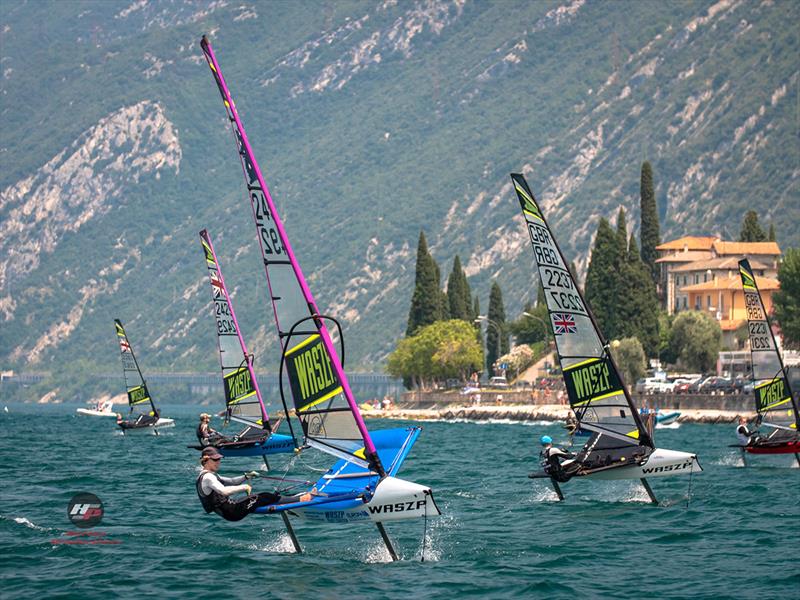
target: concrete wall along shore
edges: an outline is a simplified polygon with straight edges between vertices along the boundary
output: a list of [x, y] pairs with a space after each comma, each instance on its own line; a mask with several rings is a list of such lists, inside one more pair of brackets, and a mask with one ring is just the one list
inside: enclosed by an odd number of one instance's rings
[[[399, 406], [389, 411], [376, 411], [364, 416], [386, 417], [415, 420], [437, 419], [458, 420], [562, 421], [566, 418], [569, 408], [566, 404], [553, 403], [551, 395], [534, 397], [530, 391], [484, 391], [480, 394], [480, 403], [476, 402], [474, 396], [450, 392], [410, 392], [403, 394]], [[681, 412], [680, 422], [727, 423], [735, 422], [740, 415], [751, 419], [755, 417], [754, 400], [750, 395], [634, 395], [633, 399], [636, 406], [667, 411], [677, 410]]]

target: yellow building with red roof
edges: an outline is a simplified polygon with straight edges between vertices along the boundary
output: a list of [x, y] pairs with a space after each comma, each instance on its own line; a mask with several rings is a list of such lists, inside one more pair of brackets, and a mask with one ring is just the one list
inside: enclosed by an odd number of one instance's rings
[[655, 261], [661, 266], [660, 292], [669, 315], [685, 310], [699, 310], [707, 313], [719, 323], [723, 333], [725, 345], [731, 348], [736, 347], [734, 332], [746, 319], [744, 299], [738, 267], [738, 261], [746, 257], [751, 263], [767, 312], [772, 310], [772, 293], [779, 289], [777, 274], [781, 252], [777, 242], [729, 242], [714, 236], [686, 236], [675, 240], [666, 242], [656, 247], [660, 257]]

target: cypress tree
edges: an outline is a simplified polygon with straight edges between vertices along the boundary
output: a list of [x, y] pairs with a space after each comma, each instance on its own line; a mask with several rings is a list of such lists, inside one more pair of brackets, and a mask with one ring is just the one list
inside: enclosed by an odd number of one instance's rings
[[473, 321], [477, 319], [480, 314], [480, 304], [479, 299], [477, 293], [474, 297], [473, 307], [472, 311], [472, 315]]
[[761, 227], [758, 221], [758, 216], [756, 212], [752, 210], [746, 212], [743, 222], [739, 240], [741, 242], [759, 242], [766, 241], [767, 236]]
[[657, 355], [659, 339], [659, 308], [655, 285], [646, 266], [640, 257], [635, 238], [632, 234], [629, 241], [626, 260], [621, 267], [618, 294], [618, 328], [614, 336], [617, 340], [629, 337], [637, 338], [641, 343], [647, 356]]
[[617, 257], [617, 236], [606, 219], [602, 217], [599, 222], [585, 282], [585, 297], [595, 317], [603, 335], [611, 339], [611, 332], [616, 329], [615, 315], [617, 283], [618, 279], [617, 269], [618, 265]]
[[453, 263], [453, 267], [448, 280], [447, 293], [449, 318], [463, 320], [468, 322], [473, 320], [471, 316], [472, 309], [471, 302], [471, 296], [465, 274], [462, 269], [459, 256], [455, 256]]
[[577, 287], [580, 288], [577, 270], [574, 261], [570, 261], [568, 267], [568, 269]]
[[497, 359], [509, 351], [509, 342], [508, 335], [506, 331], [505, 316], [501, 289], [497, 283], [493, 282], [490, 293], [489, 303], [487, 315], [488, 318], [486, 338], [487, 336], [486, 346], [487, 350], [486, 363], [488, 373], [493, 373], [492, 368]]
[[776, 241], [775, 231], [774, 226], [775, 225], [771, 223], [769, 227], [768, 240], [769, 241]]
[[418, 244], [415, 283], [406, 331], [406, 337], [413, 336], [418, 329], [439, 320], [442, 314], [442, 293], [439, 286], [439, 270], [433, 258], [428, 251], [426, 239], [423, 232], [421, 231]]
[[462, 292], [464, 300], [464, 304], [466, 308], [466, 313], [467, 317], [466, 320], [471, 321], [476, 317], [472, 317], [472, 299], [471, 288], [468, 281], [466, 273], [462, 268], [461, 272], [461, 276], [462, 282], [461, 281]]
[[642, 163], [640, 184], [641, 240], [641, 260], [649, 271], [654, 282], [657, 283], [659, 275], [656, 263], [657, 255], [656, 247], [660, 242], [659, 222], [655, 196], [652, 170], [650, 162], [646, 161]]

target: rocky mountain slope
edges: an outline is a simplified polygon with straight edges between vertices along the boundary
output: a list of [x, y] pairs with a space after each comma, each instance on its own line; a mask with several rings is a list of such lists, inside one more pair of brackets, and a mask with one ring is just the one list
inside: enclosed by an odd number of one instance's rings
[[268, 182], [320, 307], [344, 320], [350, 367], [376, 370], [404, 328], [412, 287], [416, 238], [422, 228], [445, 275], [458, 252], [485, 308], [491, 279], [499, 280], [511, 316], [535, 294], [529, 249], [507, 173], [523, 169], [559, 234], [564, 251], [583, 269], [598, 219], [614, 215], [621, 204], [638, 220], [639, 166], [647, 158], [654, 166], [664, 237], [712, 232], [734, 239], [745, 210], [752, 208], [776, 228], [781, 246], [800, 244], [800, 143], [798, 139], [798, 2], [719, 0], [666, 3], [610, 3], [579, 0], [486, 3], [467, 0], [260, 3], [226, 0], [198, 2], [138, 0], [131, 2], [5, 3], [0, 11], [0, 97], [0, 365], [25, 370], [87, 371], [118, 368], [111, 318], [122, 318], [145, 366], [153, 370], [211, 370], [217, 365], [207, 283], [197, 231], [210, 229], [248, 341], [265, 370], [277, 365], [270, 309], [239, 166], [219, 96], [197, 45], [202, 33], [209, 33]]

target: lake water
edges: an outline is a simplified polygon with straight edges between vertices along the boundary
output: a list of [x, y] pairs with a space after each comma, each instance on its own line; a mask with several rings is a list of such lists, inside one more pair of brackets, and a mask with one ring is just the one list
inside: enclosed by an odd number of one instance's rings
[[[651, 507], [638, 482], [571, 481], [563, 486], [568, 499], [560, 504], [547, 484], [526, 478], [538, 461], [538, 436], [546, 433], [563, 442], [567, 440], [558, 424], [470, 423], [427, 422], [401, 473], [403, 478], [430, 485], [444, 516], [427, 521], [405, 521], [386, 526], [403, 559], [391, 564], [375, 527], [369, 524], [333, 525], [292, 521], [305, 553], [295, 556], [279, 517], [255, 515], [235, 524], [204, 513], [194, 490], [198, 453], [185, 447], [193, 441], [198, 409], [185, 406], [163, 406], [162, 415], [176, 419], [176, 426], [157, 436], [121, 436], [112, 419], [76, 416], [75, 407], [10, 404], [8, 413], [0, 412], [2, 487], [0, 497], [0, 597], [104, 598], [110, 595], [182, 597], [367, 598], [585, 598], [589, 597], [726, 598], [800, 598], [800, 561], [796, 558], [800, 533], [800, 472], [792, 457], [749, 457], [750, 467], [743, 468], [731, 425], [689, 425], [655, 432], [659, 447], [698, 452], [704, 474], [650, 480], [663, 504]], [[92, 492], [102, 499], [106, 514], [90, 535], [77, 536], [67, 517], [67, 503], [76, 492]], [[308, 451], [294, 465], [292, 475], [314, 480], [332, 460]], [[224, 458], [221, 472], [235, 474], [262, 466], [258, 458]], [[369, 420], [371, 430], [408, 423]], [[282, 459], [274, 459], [273, 472], [281, 472]], [[104, 543], [65, 544], [65, 539]], [[255, 488], [270, 489], [263, 480]]]

